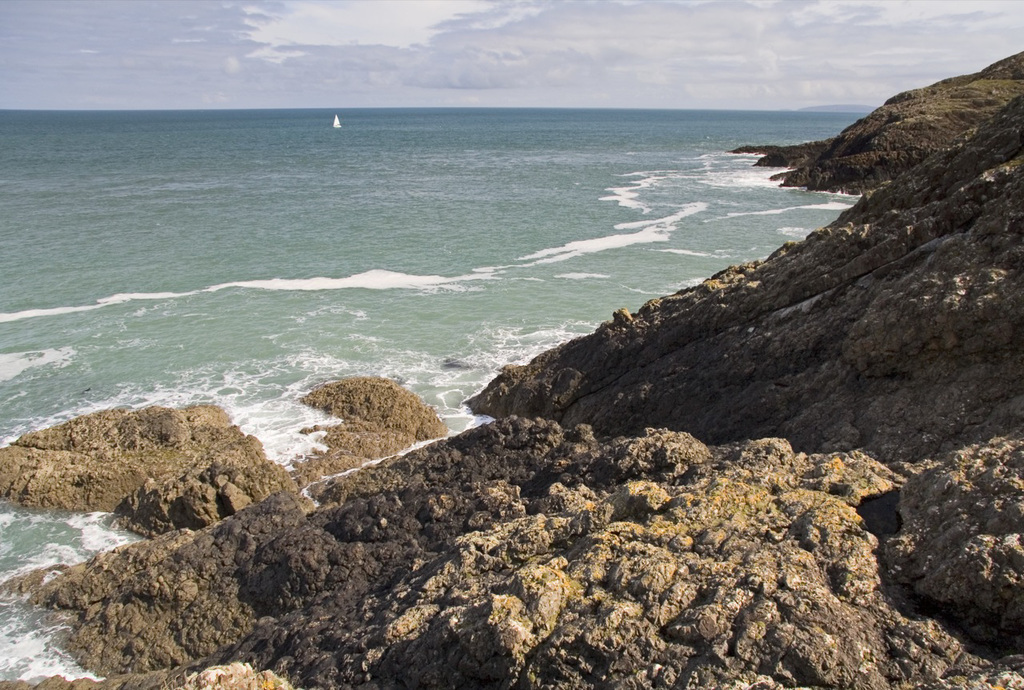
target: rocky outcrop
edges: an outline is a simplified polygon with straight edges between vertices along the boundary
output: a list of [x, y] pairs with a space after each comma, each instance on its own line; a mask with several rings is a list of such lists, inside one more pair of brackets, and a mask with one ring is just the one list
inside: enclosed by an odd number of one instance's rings
[[294, 475], [299, 484], [305, 486], [323, 477], [361, 466], [367, 462], [398, 453], [418, 443], [447, 436], [448, 430], [435, 411], [421, 399], [392, 380], [374, 377], [353, 377], [320, 386], [305, 396], [302, 402], [344, 420], [340, 425], [311, 427], [307, 432], [325, 432], [322, 441], [329, 449], [295, 464]]
[[[854, 509], [863, 499], [892, 491], [899, 477], [863, 453], [803, 455], [779, 438], [709, 448], [688, 434], [651, 429], [636, 437], [599, 442], [586, 426], [566, 431], [554, 423], [510, 418], [364, 469], [333, 482], [335, 505], [304, 516], [294, 498], [283, 493], [199, 533], [180, 532], [96, 558], [107, 560], [57, 575], [34, 599], [79, 613], [71, 647], [82, 660], [105, 673], [150, 670], [176, 663], [213, 664], [239, 660], [270, 669], [304, 687], [448, 687], [649, 685], [710, 687], [764, 675], [786, 684], [880, 689], [939, 678], [954, 662], [972, 658], [942, 625], [921, 617], [886, 590], [875, 554], [878, 544]], [[218, 624], [203, 634], [198, 617]]]
[[1024, 423], [1024, 353], [1017, 344], [1024, 338], [1024, 102], [1020, 97], [956, 148], [933, 156], [911, 173], [890, 183], [802, 242], [785, 245], [765, 261], [729, 268], [694, 288], [648, 302], [634, 316], [623, 310], [592, 334], [545, 353], [527, 365], [508, 367], [469, 404], [475, 411], [497, 417], [513, 414], [554, 419], [568, 425], [587, 422], [600, 434], [634, 435], [651, 425], [686, 431], [714, 444], [767, 436], [786, 437], [800, 450], [813, 452], [863, 448], [885, 462], [916, 460], [1017, 431]]
[[932, 153], [948, 148], [958, 139], [988, 119], [1015, 97], [1024, 94], [1024, 52], [1000, 61], [977, 73], [944, 80], [930, 86], [898, 94], [867, 116], [859, 120], [833, 139], [788, 147], [766, 146], [748, 146], [737, 149], [736, 153], [761, 153], [765, 156], [757, 165], [795, 168], [778, 176], [784, 186], [803, 187], [810, 189], [861, 193], [872, 190], [914, 167]]
[[[809, 168], [834, 140], [817, 141], [785, 146], [775, 145], [752, 145], [744, 146], [734, 149], [729, 153], [742, 154], [755, 154], [762, 157], [755, 163], [755, 167]], [[787, 173], [781, 173], [777, 176], [773, 176], [772, 179], [782, 179]]]
[[240, 510], [275, 493], [283, 491], [297, 493], [298, 488], [286, 470], [281, 466], [268, 460], [260, 454], [251, 458], [243, 465], [229, 459], [215, 461], [205, 468], [191, 468], [178, 477], [160, 482], [151, 479], [117, 505], [114, 511], [121, 526], [143, 535], [151, 537], [178, 529], [202, 529], [236, 513]]
[[[258, 604], [240, 592], [246, 583], [238, 574], [239, 567], [253, 562], [257, 552], [277, 538], [304, 523], [306, 507], [296, 494], [278, 493], [216, 525], [199, 532], [180, 530], [100, 554], [84, 564], [73, 566], [36, 589], [31, 600], [43, 606], [76, 612], [67, 644], [84, 666], [104, 675], [144, 672], [174, 667], [210, 653], [247, 633], [261, 614]], [[293, 554], [300, 563], [303, 555]]]
[[1005, 650], [1024, 650], [1024, 442], [1019, 439], [997, 439], [983, 445], [966, 448], [940, 460], [934, 467], [910, 479], [901, 492], [900, 511], [904, 527], [887, 545], [887, 561], [896, 580], [909, 586], [936, 610], [946, 612], [967, 627], [973, 637]]
[[125, 497], [141, 488], [149, 479], [158, 482], [177, 477], [194, 466], [205, 467], [216, 461], [242, 467], [267, 463], [259, 440], [241, 433], [222, 409], [211, 406], [197, 406], [178, 410], [161, 407], [150, 407], [135, 411], [115, 409], [84, 415], [54, 427], [25, 434], [8, 446], [0, 449], [0, 497], [30, 506], [88, 511], [112, 511]]

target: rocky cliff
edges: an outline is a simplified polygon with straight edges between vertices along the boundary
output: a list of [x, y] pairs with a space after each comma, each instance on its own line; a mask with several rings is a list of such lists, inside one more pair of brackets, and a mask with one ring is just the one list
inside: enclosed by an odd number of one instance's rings
[[[1024, 98], [1017, 98], [956, 145], [934, 154], [801, 243], [787, 244], [765, 261], [728, 269], [694, 288], [648, 303], [635, 314], [622, 310], [595, 332], [504, 372], [471, 403], [499, 420], [322, 484], [315, 510], [292, 492], [277, 493], [201, 530], [181, 529], [104, 554], [51, 578], [9, 583], [71, 624], [68, 647], [88, 668], [109, 676], [103, 688], [175, 688], [204, 668], [243, 661], [306, 688], [704, 688], [774, 690], [780, 687], [914, 689], [1024, 687], [1024, 349], [1024, 242]], [[362, 398], [359, 387], [341, 392], [344, 401]]]
[[793, 168], [778, 176], [784, 186], [859, 193], [874, 189], [915, 166], [932, 153], [948, 148], [959, 137], [969, 133], [1015, 97], [1024, 94], [1024, 52], [1000, 61], [975, 74], [946, 79], [930, 86], [901, 93], [891, 98], [881, 107], [859, 120], [833, 139], [788, 147], [770, 146], [746, 146], [734, 152], [765, 154], [758, 165]]

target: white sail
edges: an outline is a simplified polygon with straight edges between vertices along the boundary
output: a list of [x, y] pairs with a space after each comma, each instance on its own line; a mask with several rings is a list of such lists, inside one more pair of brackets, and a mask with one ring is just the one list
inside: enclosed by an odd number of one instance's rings
[[342, 127], [341, 126], [340, 121], [338, 115], [335, 115], [333, 125], [333, 127], [338, 128]]

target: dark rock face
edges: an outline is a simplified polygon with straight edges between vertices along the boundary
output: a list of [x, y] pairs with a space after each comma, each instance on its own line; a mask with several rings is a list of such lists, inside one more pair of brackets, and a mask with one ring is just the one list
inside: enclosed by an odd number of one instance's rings
[[282, 491], [297, 493], [299, 489], [284, 468], [266, 459], [261, 452], [243, 466], [228, 459], [215, 461], [207, 467], [190, 469], [181, 476], [161, 482], [150, 480], [118, 504], [114, 511], [123, 527], [149, 537], [179, 529], [199, 530], [273, 494]]
[[252, 562], [261, 548], [288, 531], [304, 523], [306, 507], [295, 494], [279, 493], [202, 532], [179, 530], [95, 556], [90, 562], [72, 567], [39, 588], [31, 596], [35, 603], [76, 613], [73, 632], [67, 644], [83, 665], [104, 675], [143, 672], [173, 667], [210, 653], [250, 631], [259, 615], [259, 603], [239, 594], [248, 582], [240, 566]]
[[810, 189], [862, 193], [876, 188], [915, 166], [932, 153], [949, 148], [956, 140], [986, 120], [1015, 97], [1024, 94], [1024, 52], [996, 63], [978, 73], [944, 80], [931, 86], [898, 94], [872, 113], [853, 124], [833, 139], [790, 147], [746, 146], [734, 152], [766, 154], [757, 165], [796, 168], [779, 176], [784, 186], [803, 187]]
[[[333, 488], [341, 504], [305, 516], [293, 497], [283, 493], [197, 534], [183, 531], [106, 556], [107, 561], [71, 570], [44, 586], [35, 599], [81, 612], [71, 644], [82, 659], [107, 673], [151, 670], [195, 660], [197, 665], [239, 660], [274, 671], [303, 687], [509, 687], [689, 684], [704, 687], [764, 675], [789, 685], [873, 688], [936, 678], [964, 653], [959, 643], [935, 623], [904, 615], [881, 589], [874, 536], [864, 529], [854, 507], [865, 498], [893, 490], [894, 473], [862, 453], [811, 455], [794, 453], [787, 442], [775, 438], [710, 449], [686, 433], [650, 430], [637, 437], [598, 442], [586, 427], [566, 431], [554, 423], [510, 418], [344, 477]], [[218, 625], [198, 626], [198, 615]], [[220, 642], [229, 645], [204, 658]]]
[[1024, 440], [997, 439], [983, 445], [969, 447], [942, 459], [936, 466], [910, 479], [902, 490], [900, 508], [905, 526], [887, 546], [887, 556], [894, 576], [942, 611], [952, 611], [969, 629], [972, 635], [1002, 649], [1024, 650]]
[[729, 153], [744, 154], [756, 154], [762, 157], [755, 163], [755, 167], [769, 167], [804, 168], [812, 165], [833, 140], [826, 140], [786, 146], [766, 145], [757, 145], [745, 146], [734, 149]]
[[932, 157], [911, 173], [885, 186], [803, 242], [787, 244], [763, 262], [730, 268], [692, 289], [646, 303], [634, 316], [622, 310], [594, 333], [547, 352], [525, 366], [507, 368], [469, 404], [475, 411], [498, 417], [510, 414], [547, 417], [568, 425], [587, 422], [600, 434], [638, 434], [648, 425], [687, 431], [713, 444], [773, 435], [788, 438], [802, 451], [863, 448], [885, 462], [914, 460], [1018, 430], [1024, 422], [1024, 351], [1017, 345], [1024, 334], [1024, 99], [1020, 97], [960, 146]]
[[48, 429], [25, 434], [8, 447], [0, 448], [0, 496], [24, 505], [90, 511], [112, 511], [125, 497], [139, 489], [150, 479], [159, 482], [176, 477], [194, 466], [205, 467], [215, 460], [241, 467], [267, 462], [259, 441], [242, 433], [221, 409], [213, 406], [198, 406], [179, 410], [152, 406], [138, 411], [110, 410], [82, 416]]

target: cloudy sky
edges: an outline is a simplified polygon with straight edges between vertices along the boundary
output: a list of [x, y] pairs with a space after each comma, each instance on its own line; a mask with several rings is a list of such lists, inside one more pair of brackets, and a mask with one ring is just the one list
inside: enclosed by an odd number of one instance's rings
[[979, 69], [1024, 49], [1024, 0], [819, 0], [278, 0], [0, 0], [0, 108], [93, 109], [470, 106], [787, 109], [838, 103], [878, 105], [894, 93]]

